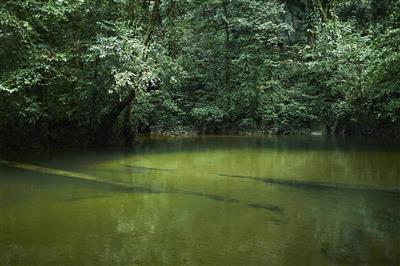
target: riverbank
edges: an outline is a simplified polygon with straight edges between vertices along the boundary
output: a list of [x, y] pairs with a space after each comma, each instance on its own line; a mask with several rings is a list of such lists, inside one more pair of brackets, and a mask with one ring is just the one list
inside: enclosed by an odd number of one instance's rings
[[[305, 131], [295, 134], [273, 134], [260, 131], [229, 131], [209, 133], [203, 133], [198, 131], [179, 128], [179, 130], [162, 130], [151, 132], [136, 134], [134, 140], [130, 145], [126, 145], [122, 138], [118, 138], [118, 135], [113, 135], [109, 143], [102, 145], [94, 145], [90, 138], [63, 138], [62, 141], [49, 142], [44, 144], [39, 142], [26, 142], [22, 145], [0, 145], [0, 154], [15, 154], [21, 152], [35, 152], [39, 153], [55, 151], [97, 150], [102, 150], [106, 149], [115, 150], [129, 150], [141, 145], [150, 140], [172, 140], [176, 139], [185, 140], [209, 138], [215, 138], [215, 142], [219, 139], [234, 137], [250, 139], [254, 138], [255, 140], [264, 138], [304, 138], [311, 137], [316, 141], [326, 139], [330, 139], [335, 142], [351, 142], [355, 139], [356, 140], [364, 139], [368, 141], [379, 143], [398, 143], [400, 140], [397, 136], [382, 136], [360, 135], [328, 135], [323, 131]], [[391, 144], [387, 145], [384, 145], [389, 148]], [[377, 143], [377, 146], [382, 145]]]
[[37, 137], [31, 139], [27, 138], [18, 143], [12, 143], [0, 142], [0, 151], [6, 152], [12, 150], [30, 150], [35, 151], [58, 149], [62, 149], [71, 150], [76, 149], [116, 147], [133, 147], [141, 143], [144, 138], [189, 138], [205, 136], [230, 136], [247, 137], [300, 136], [323, 136], [332, 138], [341, 137], [363, 137], [381, 139], [398, 139], [400, 136], [391, 134], [385, 135], [373, 135], [351, 134], [329, 135], [324, 131], [316, 131], [306, 130], [299, 132], [288, 134], [274, 134], [270, 132], [260, 131], [252, 131], [234, 130], [210, 132], [207, 133], [190, 129], [179, 128], [178, 130], [158, 130], [153, 132], [141, 133], [136, 134], [132, 143], [128, 145], [117, 135], [111, 136], [109, 143], [103, 145], [99, 144], [94, 144], [91, 137], [81, 138], [67, 138], [51, 139], [46, 142], [40, 141], [43, 138]]

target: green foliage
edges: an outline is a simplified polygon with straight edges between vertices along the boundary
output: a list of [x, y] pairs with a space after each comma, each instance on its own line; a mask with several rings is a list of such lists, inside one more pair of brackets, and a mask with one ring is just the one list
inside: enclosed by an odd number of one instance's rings
[[212, 129], [216, 125], [220, 125], [223, 120], [225, 113], [218, 106], [214, 106], [209, 104], [209, 105], [204, 106], [200, 107], [194, 107], [191, 112], [191, 116], [192, 116], [195, 123], [201, 130]]
[[374, 114], [374, 118], [378, 120], [383, 120], [383, 122], [398, 124], [400, 111], [400, 52], [398, 48], [400, 41], [400, 29], [388, 29], [385, 33], [377, 38], [374, 52], [372, 56], [371, 64], [368, 68], [367, 73], [369, 85], [368, 96], [370, 100], [370, 107]]
[[318, 37], [315, 42], [315, 46], [305, 50], [305, 56], [308, 60], [305, 64], [309, 73], [308, 76], [318, 94], [320, 101], [324, 107], [318, 115], [321, 122], [331, 126], [336, 122], [340, 120], [348, 120], [356, 119], [365, 112], [364, 99], [365, 89], [365, 71], [371, 50], [368, 45], [369, 39], [357, 33], [351, 24], [332, 21], [319, 28], [317, 32]]
[[60, 142], [68, 136], [89, 141], [108, 116], [111, 127], [116, 119], [137, 131], [172, 131], [184, 128], [201, 132], [254, 131], [275, 134], [292, 134], [309, 132], [314, 127], [325, 127], [332, 133], [399, 134], [400, 117], [400, 53], [398, 47], [400, 40], [400, 2], [393, 0], [343, 1], [308, 1], [306, 6], [294, 1], [262, 0], [201, 0], [190, 1], [162, 0], [138, 1], [134, 0], [74, 1], [5, 0], [0, 3], [0, 136], [2, 142], [19, 145], [42, 138], [44, 142]]

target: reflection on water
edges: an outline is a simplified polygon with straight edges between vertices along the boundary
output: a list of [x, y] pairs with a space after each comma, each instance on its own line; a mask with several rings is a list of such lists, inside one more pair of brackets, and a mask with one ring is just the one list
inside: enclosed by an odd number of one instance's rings
[[[317, 137], [201, 137], [181, 139], [148, 139], [132, 151], [74, 151], [45, 154], [3, 155], [4, 159], [82, 174], [104, 180], [100, 183], [59, 175], [48, 174], [0, 165], [0, 265], [197, 265], [201, 264], [222, 265], [400, 265], [400, 150], [400, 142], [356, 138], [328, 139]], [[335, 189], [327, 189], [319, 185], [335, 184]], [[127, 187], [147, 188], [132, 190]]]

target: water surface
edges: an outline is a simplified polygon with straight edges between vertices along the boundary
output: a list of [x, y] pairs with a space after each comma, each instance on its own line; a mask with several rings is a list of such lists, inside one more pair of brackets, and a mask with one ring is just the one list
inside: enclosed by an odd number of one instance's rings
[[[146, 139], [133, 150], [79, 151], [3, 154], [2, 159], [21, 162], [51, 170], [46, 172], [19, 168], [4, 164], [0, 166], [0, 265], [225, 265], [400, 265], [400, 145], [399, 141], [355, 138], [327, 139], [323, 137], [233, 137], [212, 136], [206, 137], [163, 139]], [[101, 182], [70, 177], [76, 173], [105, 181]]]

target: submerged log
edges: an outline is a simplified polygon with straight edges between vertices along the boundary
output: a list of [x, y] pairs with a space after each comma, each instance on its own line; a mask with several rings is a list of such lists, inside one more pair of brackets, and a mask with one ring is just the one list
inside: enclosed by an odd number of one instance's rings
[[[78, 180], [85, 181], [111, 186], [120, 189], [126, 190], [130, 192], [155, 193], [174, 193], [193, 196], [203, 197], [212, 200], [221, 202], [234, 203], [238, 203], [242, 202], [238, 199], [232, 198], [226, 198], [222, 196], [218, 195], [201, 192], [190, 191], [179, 189], [169, 189], [154, 187], [148, 187], [138, 186], [116, 181], [108, 180], [101, 179], [95, 176], [87, 174], [65, 170], [48, 168], [24, 163], [2, 160], [0, 160], [0, 166], [15, 168], [34, 172], [43, 174], [47, 174], [60, 176], [73, 178]], [[264, 209], [264, 210], [276, 212], [283, 212], [282, 208], [278, 206], [266, 204], [251, 203], [247, 203], [246, 206], [254, 208]], [[170, 171], [174, 171], [171, 169], [146, 168], [146, 169]]]
[[[45, 174], [55, 175], [72, 178], [84, 181], [88, 181], [92, 182], [106, 185], [114, 187], [119, 189], [123, 189], [133, 192], [162, 193], [177, 193], [187, 195], [198, 196], [203, 197], [217, 201], [238, 202], [240, 201], [236, 199], [225, 199], [224, 197], [217, 195], [200, 192], [189, 191], [176, 189], [169, 189], [153, 187], [149, 188], [149, 187], [138, 186], [116, 181], [106, 180], [87, 174], [57, 169], [53, 169], [29, 164], [17, 162], [8, 161], [4, 160], [0, 160], [0, 166], [10, 167]], [[151, 169], [157, 169], [155, 168], [148, 168]], [[161, 170], [167, 170], [166, 168]]]
[[329, 182], [322, 182], [299, 180], [295, 180], [285, 179], [266, 177], [246, 176], [242, 175], [234, 175], [219, 173], [215, 175], [226, 177], [255, 180], [260, 182], [285, 186], [299, 188], [318, 190], [346, 190], [353, 191], [376, 192], [380, 192], [389, 193], [400, 194], [400, 187], [390, 188], [384, 188], [375, 186], [363, 185], [355, 185], [339, 183]]
[[159, 168], [148, 167], [140, 166], [122, 165], [126, 168], [137, 170], [146, 171], [156, 171], [171, 172], [175, 171], [175, 169]]
[[97, 177], [87, 174], [58, 169], [54, 169], [33, 165], [24, 163], [0, 160], [0, 165], [19, 169], [26, 170], [38, 173], [56, 175], [61, 176], [68, 177], [84, 181], [88, 181], [107, 185], [122, 189], [126, 189], [131, 190], [146, 192], [158, 193], [163, 192], [168, 192], [167, 190], [158, 188], [150, 188], [138, 186], [135, 186], [121, 182], [114, 181], [101, 179]]

